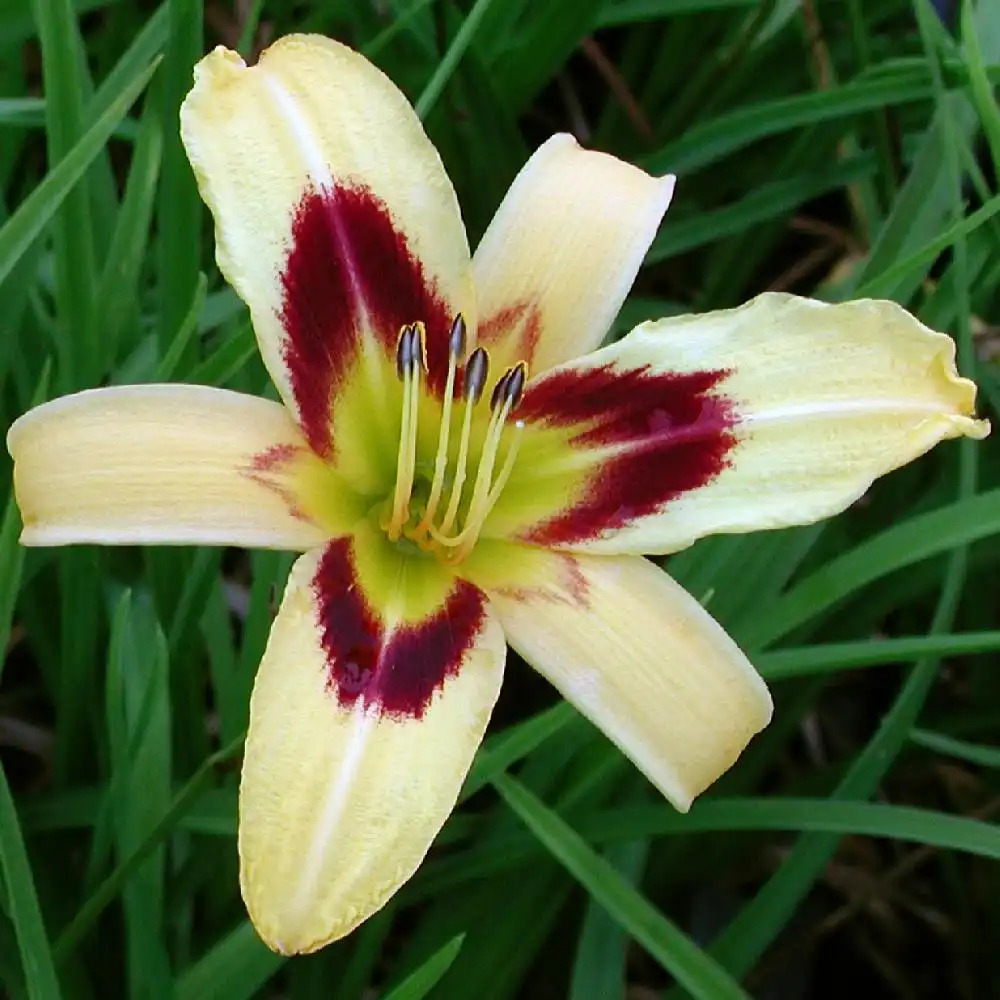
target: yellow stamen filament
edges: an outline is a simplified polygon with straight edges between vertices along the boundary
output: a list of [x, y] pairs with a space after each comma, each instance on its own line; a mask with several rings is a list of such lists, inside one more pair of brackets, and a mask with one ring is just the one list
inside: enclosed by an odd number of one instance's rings
[[459, 315], [454, 322], [449, 340], [449, 364], [443, 400], [443, 407], [431, 490], [423, 515], [414, 532], [418, 537], [426, 533], [433, 521], [443, 490], [447, 466], [448, 448], [453, 400], [459, 357], [464, 353], [465, 341], [465, 325], [463, 317]]
[[460, 442], [455, 475], [446, 512], [441, 525], [440, 531], [446, 533], [451, 530], [456, 518], [467, 474], [468, 455], [474, 402], [471, 398], [466, 398]]
[[461, 562], [471, 552], [488, 515], [495, 505], [504, 489], [513, 469], [520, 445], [521, 434], [524, 426], [523, 421], [516, 421], [514, 427], [515, 433], [509, 447], [500, 473], [494, 481], [479, 510], [474, 513], [471, 510], [462, 533], [466, 537], [463, 543], [452, 553], [451, 562]]
[[394, 541], [398, 540], [410, 515], [409, 504], [413, 485], [416, 462], [417, 423], [420, 392], [420, 375], [426, 363], [423, 340], [423, 326], [416, 325], [404, 328], [400, 335], [399, 366], [403, 383], [403, 401], [399, 448], [397, 456], [397, 471], [391, 519], [385, 529], [390, 539]]
[[471, 552], [486, 520], [507, 483], [517, 456], [523, 424], [520, 420], [514, 424], [515, 434], [509, 445], [498, 475], [494, 478], [504, 431], [512, 410], [520, 400], [526, 376], [523, 364], [508, 370], [495, 384], [490, 400], [491, 416], [487, 427], [472, 490], [460, 529], [456, 529], [468, 472], [473, 411], [482, 396], [488, 371], [486, 352], [478, 347], [466, 361], [463, 378], [464, 407], [460, 440], [446, 510], [438, 525], [434, 524], [447, 482], [450, 435], [460, 357], [464, 351], [465, 330], [463, 321], [458, 316], [449, 341], [449, 359], [434, 466], [429, 495], [418, 524], [409, 525], [415, 473], [421, 369], [426, 366], [422, 326], [415, 324], [401, 330], [397, 354], [397, 372], [403, 384], [402, 414], [396, 478], [391, 514], [382, 526], [393, 542], [404, 536], [424, 549], [445, 548], [447, 562], [458, 563]]
[[515, 425], [516, 433], [508, 449], [500, 474], [492, 481], [492, 475], [499, 451], [500, 442], [506, 420], [513, 403], [508, 399], [493, 415], [488, 429], [472, 495], [463, 528], [458, 534], [448, 537], [443, 524], [440, 531], [431, 526], [430, 533], [436, 542], [444, 546], [455, 550], [450, 557], [454, 561], [459, 561], [466, 556], [474, 544], [486, 518], [502, 491], [512, 470], [519, 446], [520, 433], [524, 423], [518, 421]]

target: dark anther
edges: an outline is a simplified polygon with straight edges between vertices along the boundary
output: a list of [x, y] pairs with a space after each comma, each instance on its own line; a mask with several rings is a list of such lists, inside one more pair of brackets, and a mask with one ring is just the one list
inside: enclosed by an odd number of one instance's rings
[[412, 324], [414, 332], [414, 356], [415, 360], [426, 374], [428, 368], [426, 341], [426, 330], [422, 321]]
[[482, 347], [477, 347], [469, 357], [465, 365], [463, 380], [463, 391], [465, 398], [476, 404], [482, 396], [488, 373], [488, 355]]
[[517, 364], [509, 374], [506, 380], [505, 399], [510, 401], [510, 409], [513, 410], [518, 404], [523, 394], [526, 378], [526, 365], [522, 362]]
[[511, 411], [518, 403], [523, 393], [526, 377], [526, 368], [524, 362], [520, 362], [506, 371], [496, 383], [492, 392], [490, 404], [491, 410], [495, 410], [500, 406], [509, 401]]
[[467, 332], [464, 318], [460, 312], [455, 318], [452, 325], [449, 337], [448, 345], [449, 357], [457, 359], [465, 355], [467, 336]]
[[513, 373], [513, 369], [508, 369], [496, 382], [493, 388], [490, 399], [490, 407], [491, 411], [495, 411], [502, 403], [506, 397], [507, 385]]
[[400, 332], [397, 347], [396, 364], [397, 376], [402, 380], [413, 367], [417, 359], [420, 341], [417, 325], [405, 325]]

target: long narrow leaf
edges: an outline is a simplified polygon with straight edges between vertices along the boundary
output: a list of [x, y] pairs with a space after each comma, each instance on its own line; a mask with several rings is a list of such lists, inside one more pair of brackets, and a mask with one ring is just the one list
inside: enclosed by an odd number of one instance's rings
[[707, 1000], [747, 1000], [747, 995], [729, 975], [632, 887], [567, 824], [518, 781], [505, 775], [494, 779], [493, 783], [500, 795], [545, 847], [658, 962], [695, 996]]

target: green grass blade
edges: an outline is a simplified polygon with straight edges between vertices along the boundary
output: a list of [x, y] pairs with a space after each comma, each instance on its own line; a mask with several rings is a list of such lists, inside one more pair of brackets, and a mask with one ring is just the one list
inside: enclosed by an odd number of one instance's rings
[[672, 216], [651, 246], [645, 262], [649, 265], [725, 237], [746, 232], [750, 227], [790, 213], [809, 200], [871, 174], [875, 164], [874, 157], [864, 155], [847, 160], [828, 168], [774, 181], [750, 192], [735, 204], [702, 213], [691, 219], [675, 220]]
[[874, 79], [860, 80], [821, 92], [785, 97], [726, 113], [693, 128], [680, 139], [668, 145], [644, 161], [643, 167], [653, 174], [670, 172], [690, 173], [716, 162], [755, 141], [806, 125], [845, 119], [851, 116], [902, 103], [926, 99], [932, 92], [926, 71], [909, 69], [896, 71]]
[[465, 935], [460, 933], [433, 954], [418, 968], [397, 985], [384, 994], [383, 1000], [423, 1000], [437, 984], [452, 965], [461, 950]]
[[[568, 1000], [626, 1000], [626, 963], [630, 942], [628, 936], [612, 917], [592, 898], [588, 904], [575, 956]], [[649, 852], [648, 840], [629, 840], [608, 847], [604, 853], [606, 860], [633, 888], [639, 884], [645, 870]]]
[[77, 143], [23, 202], [0, 230], [0, 281], [4, 280], [22, 255], [49, 222], [63, 201], [101, 150], [115, 128], [146, 85], [156, 68], [155, 62], [145, 67], [133, 78], [107, 110], [81, 137]]
[[533, 18], [528, 19], [528, 28], [519, 33], [515, 47], [498, 60], [493, 68], [496, 90], [502, 103], [515, 113], [527, 105], [543, 86], [563, 65], [584, 37], [590, 33], [604, 4], [601, 0], [549, 0], [543, 5], [536, 5]]
[[954, 244], [959, 238], [969, 235], [1000, 212], [1000, 194], [969, 215], [961, 217], [944, 231], [903, 259], [897, 262], [856, 290], [856, 297], [883, 297], [898, 294], [898, 285], [905, 279], [914, 280], [923, 277], [939, 255]]
[[[687, 815], [678, 814], [664, 806], [624, 807], [592, 816], [580, 824], [581, 834], [598, 842], [615, 842], [639, 836], [688, 835], [708, 832], [778, 830], [801, 832], [809, 831], [884, 838], [968, 853], [996, 860], [1000, 858], [1000, 827], [988, 822], [916, 807], [812, 798], [779, 798], [709, 798], [696, 803]], [[932, 739], [920, 744], [935, 750], [953, 744], [945, 738], [931, 747]], [[1000, 750], [992, 750], [992, 766], [997, 766]]]
[[250, 8], [246, 13], [244, 21], [236, 47], [238, 51], [244, 59], [250, 61], [252, 57], [253, 42], [258, 28], [265, 0], [251, 0]]
[[204, 955], [178, 978], [175, 988], [176, 1000], [203, 1000], [208, 997], [219, 997], [228, 1000], [250, 1000], [281, 967], [287, 961], [286, 957], [275, 954], [264, 945], [249, 922], [244, 921], [220, 940]]
[[580, 718], [575, 709], [567, 702], [560, 702], [551, 708], [539, 713], [499, 734], [491, 736], [477, 754], [461, 792], [459, 801], [463, 801], [488, 784], [519, 760], [534, 752], [543, 742]]
[[200, 794], [216, 768], [241, 752], [244, 738], [239, 738], [209, 757], [176, 794], [167, 810], [134, 851], [111, 872], [75, 915], [69, 925], [63, 930], [55, 944], [54, 951], [57, 961], [63, 961], [77, 947], [107, 906], [114, 900], [127, 880], [155, 851]]
[[831, 561], [794, 586], [774, 603], [743, 638], [749, 648], [759, 648], [772, 643], [875, 580], [919, 561], [1000, 532], [1000, 490], [992, 490], [913, 518], [893, 526]]
[[13, 922], [29, 997], [33, 1000], [60, 1000], [60, 990], [50, 946], [39, 905], [25, 844], [5, 772], [0, 767], [0, 865], [7, 897], [10, 917]]
[[41, 98], [26, 97], [22, 98], [0, 98], [0, 123], [7, 124], [33, 124], [44, 121], [45, 101]]
[[473, 39], [484, 16], [488, 11], [494, 0], [477, 0], [474, 4], [414, 105], [418, 118], [425, 119], [436, 103]]
[[[170, 710], [166, 641], [148, 598], [128, 590], [121, 596], [112, 623], [107, 671], [109, 744], [111, 752], [111, 803], [118, 857], [125, 860], [140, 846], [169, 806], [171, 778], [170, 749]], [[165, 857], [162, 848], [152, 854], [123, 887], [130, 995], [168, 998], [169, 966], [163, 935]]]
[[914, 729], [910, 737], [914, 744], [941, 754], [979, 766], [995, 769], [1000, 768], [1000, 747], [988, 746], [954, 738], [945, 734], [922, 729]]
[[159, 174], [162, 151], [162, 130], [155, 92], [145, 104], [124, 195], [99, 281], [98, 301], [100, 305], [91, 322], [98, 328], [91, 332], [91, 342], [100, 342], [105, 371], [113, 367], [122, 333], [129, 316], [134, 314], [139, 297], [139, 284]]
[[184, 380], [199, 384], [213, 385], [219, 387], [225, 387], [260, 353], [249, 324], [244, 324], [226, 338], [224, 342], [184, 373]]
[[204, 11], [201, 0], [168, 0], [169, 20], [169, 38], [164, 57], [162, 88], [164, 139], [158, 217], [159, 239], [157, 245], [160, 301], [159, 332], [161, 350], [166, 350], [170, 340], [182, 323], [198, 281], [200, 261], [202, 207], [193, 176], [180, 140], [178, 121], [180, 104], [192, 85], [194, 64], [203, 54], [203, 36]]
[[543, 845], [629, 933], [672, 975], [695, 996], [707, 1000], [747, 1000], [747, 995], [736, 981], [640, 895], [562, 819], [519, 782], [508, 776], [499, 776], [492, 781], [500, 795]]
[[704, 14], [714, 10], [737, 9], [749, 9], [758, 5], [759, 0], [619, 0], [605, 4], [598, 22], [598, 26], [607, 27], [646, 22], [675, 17], [686, 14]]
[[166, 351], [162, 357], [156, 372], [156, 381], [169, 381], [176, 378], [181, 361], [197, 331], [198, 319], [203, 307], [207, 291], [207, 278], [202, 272], [198, 278], [193, 297], [187, 313], [182, 319], [178, 329], [170, 340]]
[[141, 26], [134, 36], [130, 38], [129, 44], [112, 69], [98, 87], [85, 111], [85, 121], [89, 122], [101, 116], [128, 86], [130, 81], [140, 73], [149, 64], [160, 60], [167, 40], [169, 27], [167, 4], [165, 0], [152, 15], [143, 19]]
[[[24, 549], [18, 544], [21, 530], [21, 517], [13, 493], [7, 499], [0, 531], [0, 564], [5, 568], [0, 575], [0, 649], [7, 650], [9, 641], [14, 610], [21, 582], [24, 562]], [[6, 660], [5, 656], [0, 662], [0, 679]]]
[[[69, 156], [74, 147], [83, 137], [83, 96], [78, 78], [78, 31], [75, 13], [69, 0], [31, 0], [41, 46], [49, 162], [58, 163]], [[95, 252], [90, 205], [86, 188], [82, 185], [66, 192], [58, 211], [55, 233], [55, 259], [60, 321], [88, 329], [94, 299], [96, 280]], [[86, 382], [89, 359], [94, 357], [94, 344], [84, 343], [77, 337], [72, 372], [60, 371], [60, 377], [72, 384]]]
[[973, 10], [970, 0], [963, 0], [961, 7], [961, 32], [966, 65], [969, 72], [969, 92], [978, 115], [982, 130], [989, 147], [995, 170], [1000, 167], [1000, 110], [993, 92], [993, 86], [988, 77]]
[[763, 676], [771, 681], [793, 677], [804, 677], [847, 669], [908, 661], [921, 656], [932, 655], [938, 657], [969, 655], [1000, 650], [1000, 631], [919, 636], [806, 646], [762, 652], [755, 657], [755, 664]]

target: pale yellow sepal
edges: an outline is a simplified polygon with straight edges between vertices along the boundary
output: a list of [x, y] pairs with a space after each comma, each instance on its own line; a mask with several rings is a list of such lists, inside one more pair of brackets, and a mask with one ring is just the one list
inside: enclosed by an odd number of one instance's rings
[[[837, 513], [859, 498], [875, 479], [915, 459], [944, 439], [966, 436], [982, 439], [989, 431], [988, 422], [974, 418], [976, 385], [957, 374], [953, 339], [928, 328], [892, 301], [860, 300], [834, 305], [786, 294], [766, 293], [735, 309], [671, 318], [641, 325], [622, 340], [572, 364], [581, 369], [596, 366], [661, 373], [721, 370], [726, 373], [713, 391], [731, 407], [737, 419], [732, 431], [736, 442], [722, 471], [709, 483], [668, 502], [651, 515], [589, 539], [570, 544], [572, 549], [608, 553], [665, 553], [678, 550], [709, 534], [753, 531], [810, 523]], [[532, 469], [519, 469], [517, 487], [530, 495]], [[591, 453], [593, 474], [599, 475], [604, 450]], [[580, 448], [576, 470], [587, 467], [586, 448]], [[587, 491], [587, 477], [577, 470], [577, 490]]]
[[512, 547], [508, 556], [496, 547], [494, 566], [484, 569], [478, 583], [489, 584], [491, 602], [512, 647], [583, 714], [593, 721], [679, 810], [686, 811], [694, 798], [731, 767], [751, 738], [769, 723], [773, 706], [765, 684], [731, 638], [697, 602], [655, 565], [637, 556], [591, 556]]
[[[249, 307], [262, 356], [283, 398], [294, 410], [295, 404], [283, 358], [282, 297], [281, 273], [289, 250], [293, 212], [307, 190], [329, 189], [335, 185], [363, 185], [383, 203], [431, 282], [454, 315], [461, 311], [474, 330], [475, 306], [467, 241], [455, 193], [437, 153], [403, 94], [383, 73], [361, 55], [331, 39], [316, 35], [287, 35], [266, 49], [254, 67], [248, 67], [237, 53], [219, 46], [195, 66], [195, 84], [181, 108], [181, 135], [201, 192], [215, 219], [217, 260], [224, 276]], [[349, 262], [362, 235], [345, 230], [334, 218], [335, 240]], [[365, 334], [366, 307], [363, 301], [352, 302], [360, 333]]]
[[613, 156], [581, 148], [569, 134], [557, 134], [541, 145], [518, 174], [474, 254], [473, 271], [477, 292], [483, 339], [500, 371], [522, 359], [527, 362], [534, 374], [595, 349], [601, 343], [633, 282], [673, 194], [675, 177], [655, 178]]
[[287, 954], [312, 951], [345, 935], [382, 906], [415, 871], [451, 810], [482, 736], [500, 688], [506, 648], [500, 626], [488, 615], [455, 674], [446, 679], [420, 719], [381, 716], [356, 701], [356, 707], [341, 707], [335, 693], [327, 688], [328, 666], [321, 644], [312, 584], [319, 557], [310, 553], [296, 562], [254, 686], [249, 733], [240, 791], [239, 846], [243, 895], [256, 930], [272, 949]]
[[14, 461], [14, 487], [24, 526], [21, 542], [26, 545], [98, 544], [209, 544], [304, 550], [322, 542], [325, 532], [295, 509], [293, 483], [279, 467], [266, 473], [254, 467], [258, 456], [271, 452], [302, 456], [296, 467], [317, 472], [298, 429], [281, 404], [225, 390], [181, 384], [129, 386], [91, 390], [60, 398], [30, 411], [11, 425], [6, 442]]

